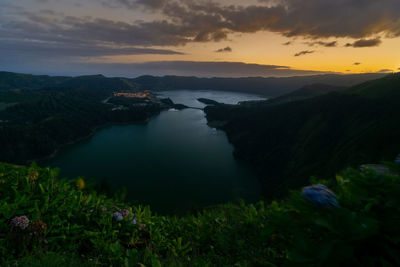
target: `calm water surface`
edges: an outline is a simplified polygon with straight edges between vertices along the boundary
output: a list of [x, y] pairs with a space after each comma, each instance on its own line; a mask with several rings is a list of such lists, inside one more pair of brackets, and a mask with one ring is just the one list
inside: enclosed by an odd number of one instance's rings
[[[151, 205], [152, 210], [162, 213], [181, 212], [194, 208], [231, 201], [241, 198], [250, 201], [256, 201], [260, 195], [260, 186], [254, 172], [247, 166], [235, 160], [232, 155], [233, 149], [224, 132], [208, 127], [204, 112], [196, 109], [188, 109], [180, 111], [170, 110], [153, 117], [146, 126], [139, 124], [107, 127], [100, 130], [90, 139], [62, 149], [57, 156], [40, 164], [61, 168], [61, 176], [71, 178], [82, 176], [99, 181], [106, 178], [114, 189], [125, 187], [128, 193], [127, 198], [138, 203]], [[198, 91], [181, 91], [160, 92], [163, 97], [170, 97], [174, 102], [194, 107], [205, 107], [195, 99], [199, 98], [208, 98], [225, 103], [235, 103], [246, 100], [257, 100], [262, 98], [254, 95], [226, 92]]]

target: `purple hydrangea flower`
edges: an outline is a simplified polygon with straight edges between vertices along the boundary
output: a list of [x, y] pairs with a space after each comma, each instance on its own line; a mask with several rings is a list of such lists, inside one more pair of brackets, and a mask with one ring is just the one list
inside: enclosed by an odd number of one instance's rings
[[135, 225], [137, 224], [137, 223], [136, 219], [132, 217], [131, 219], [131, 223]]
[[395, 163], [400, 166], [400, 153], [395, 160]]
[[11, 225], [14, 227], [19, 227], [20, 229], [24, 229], [28, 227], [29, 225], [29, 219], [25, 215], [23, 216], [18, 216], [12, 219], [11, 221]]
[[339, 205], [335, 194], [325, 186], [321, 184], [317, 184], [317, 185], [308, 186], [303, 188], [302, 190], [302, 194], [303, 198], [319, 207], [338, 207]]
[[126, 209], [125, 209], [121, 210], [120, 214], [121, 213], [123, 217], [126, 217], [130, 215], [130, 211]]
[[122, 221], [123, 219], [123, 215], [119, 212], [114, 212], [113, 217], [116, 221]]

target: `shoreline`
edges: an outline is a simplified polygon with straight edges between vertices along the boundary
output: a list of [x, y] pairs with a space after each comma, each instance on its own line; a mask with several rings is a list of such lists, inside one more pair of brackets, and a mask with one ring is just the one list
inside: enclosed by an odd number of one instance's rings
[[116, 122], [108, 122], [104, 124], [94, 127], [88, 135], [78, 138], [67, 143], [62, 144], [57, 147], [52, 153], [46, 156], [40, 158], [32, 159], [27, 160], [24, 165], [29, 165], [34, 162], [38, 162], [46, 160], [49, 160], [53, 158], [63, 149], [67, 147], [89, 139], [94, 136], [94, 135], [97, 131], [110, 126], [124, 125], [137, 124], [142, 124], [146, 125], [150, 120], [152, 116], [159, 115], [162, 111], [166, 111], [164, 109], [159, 112], [159, 113], [151, 115], [151, 116], [146, 118], [146, 119], [139, 121]]

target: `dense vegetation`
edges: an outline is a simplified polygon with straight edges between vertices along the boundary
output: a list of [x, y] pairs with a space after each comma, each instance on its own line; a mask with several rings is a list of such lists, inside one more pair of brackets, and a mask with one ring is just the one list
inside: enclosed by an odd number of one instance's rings
[[[151, 115], [159, 113], [162, 107], [157, 103], [140, 106], [129, 105], [126, 109], [115, 109], [115, 105], [101, 102], [112, 94], [113, 89], [101, 88], [92, 89], [87, 87], [79, 88], [51, 88], [32, 90], [20, 94], [24, 101], [15, 103], [0, 111], [0, 160], [17, 163], [24, 163], [28, 160], [41, 158], [49, 155], [64, 145], [73, 142], [91, 135], [96, 128], [111, 123], [121, 123], [143, 121], [147, 120]], [[11, 98], [15, 92], [11, 92], [7, 95]]]
[[265, 185], [266, 195], [280, 194], [290, 188], [295, 188], [305, 184], [309, 176], [314, 175], [326, 177], [333, 177], [339, 171], [348, 166], [356, 166], [360, 164], [387, 160], [392, 161], [400, 153], [400, 104], [400, 74], [394, 74], [377, 80], [371, 81], [337, 93], [331, 93], [299, 101], [284, 101], [280, 104], [273, 99], [269, 101], [244, 103], [240, 105], [214, 105], [206, 108], [207, 117], [211, 125], [217, 125], [227, 132], [228, 137], [235, 147], [235, 155], [253, 164], [260, 172]]
[[0, 265], [37, 266], [77, 266], [83, 265], [168, 266], [230, 266], [234, 265], [247, 266], [306, 265], [339, 266], [387, 266], [400, 264], [400, 230], [398, 226], [400, 222], [400, 178], [394, 165], [386, 172], [346, 170], [335, 182], [325, 182], [337, 195], [338, 207], [317, 205], [302, 198], [299, 191], [295, 191], [285, 200], [278, 202], [250, 204], [240, 203], [211, 207], [197, 213], [180, 217], [172, 216], [161, 216], [151, 213], [150, 207], [132, 206], [119, 199], [119, 195], [110, 200], [85, 184], [82, 178], [74, 180], [57, 180], [57, 169], [18, 166], [0, 163]]

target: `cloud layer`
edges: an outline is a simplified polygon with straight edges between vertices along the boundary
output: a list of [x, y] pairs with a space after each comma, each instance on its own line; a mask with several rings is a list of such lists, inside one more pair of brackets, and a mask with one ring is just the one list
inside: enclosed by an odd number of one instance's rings
[[[274, 0], [262, 0], [245, 2], [220, 0], [81, 0], [80, 4], [95, 4], [108, 11], [115, 10], [133, 13], [131, 19], [100, 15], [84, 16], [78, 12], [62, 13], [54, 9], [61, 1], [30, 0], [18, 1], [5, 0], [0, 11], [0, 57], [12, 59], [12, 55], [30, 57], [69, 58], [132, 55], [181, 55], [179, 51], [181, 47], [194, 42], [217, 42], [229, 39], [232, 34], [253, 33], [263, 31], [273, 32], [291, 38], [305, 38], [309, 46], [336, 47], [339, 42], [330, 40], [337, 38], [350, 38], [354, 40], [344, 46], [358, 48], [379, 46], [384, 38], [400, 37], [400, 0], [394, 0]], [[22, 4], [28, 2], [46, 2], [46, 10], [38, 10]], [[297, 52], [296, 57], [313, 53], [314, 49]], [[232, 52], [230, 46], [216, 50], [216, 52]], [[140, 20], [134, 17], [140, 12]], [[286, 45], [292, 44], [290, 40]]]
[[227, 47], [216, 50], [215, 52], [220, 53], [228, 52], [232, 52], [232, 48], [228, 46]]
[[[98, 43], [114, 44], [134, 46], [173, 46], [184, 45], [190, 42], [205, 42], [227, 40], [229, 33], [252, 33], [260, 31], [271, 31], [290, 37], [322, 38], [333, 37], [348, 37], [356, 39], [362, 39], [354, 43], [352, 47], [362, 47], [380, 44], [380, 39], [365, 39], [379, 34], [389, 37], [395, 37], [400, 36], [400, 1], [396, 0], [306, 0], [260, 0], [258, 5], [223, 5], [215, 1], [185, 0], [109, 0], [102, 3], [111, 8], [121, 7], [134, 10], [142, 7], [157, 13], [158, 15], [148, 20], [130, 22], [100, 18], [71, 16], [59, 14], [55, 15], [50, 12], [33, 13], [26, 11], [20, 12], [19, 17], [9, 21], [0, 21], [0, 33], [3, 38], [20, 38], [44, 41], [66, 42], [88, 40]], [[331, 47], [336, 46], [335, 42], [316, 41], [309, 44]]]
[[358, 40], [353, 43], [348, 43], [344, 46], [347, 47], [361, 48], [366, 47], [372, 47], [379, 46], [382, 42], [380, 38], [375, 38], [373, 39], [362, 39]]
[[295, 54], [294, 56], [297, 57], [305, 55], [314, 53], [316, 51], [305, 50], [303, 51], [301, 51]]
[[[291, 37], [297, 36], [317, 38], [334, 37], [340, 37], [363, 38], [381, 34], [391, 37], [400, 36], [400, 22], [399, 18], [400, 4], [399, 0], [338, 0], [334, 1], [328, 0], [260, 0], [258, 5], [222, 5], [215, 1], [177, 0], [173, 1], [159, 0], [113, 0], [114, 5], [134, 9], [140, 6], [158, 11], [171, 22], [168, 27], [176, 26], [174, 33], [178, 36], [185, 37], [189, 40], [205, 41], [225, 39], [228, 33], [233, 32], [249, 33], [263, 30], [275, 32]], [[146, 27], [151, 25], [141, 25]]]

